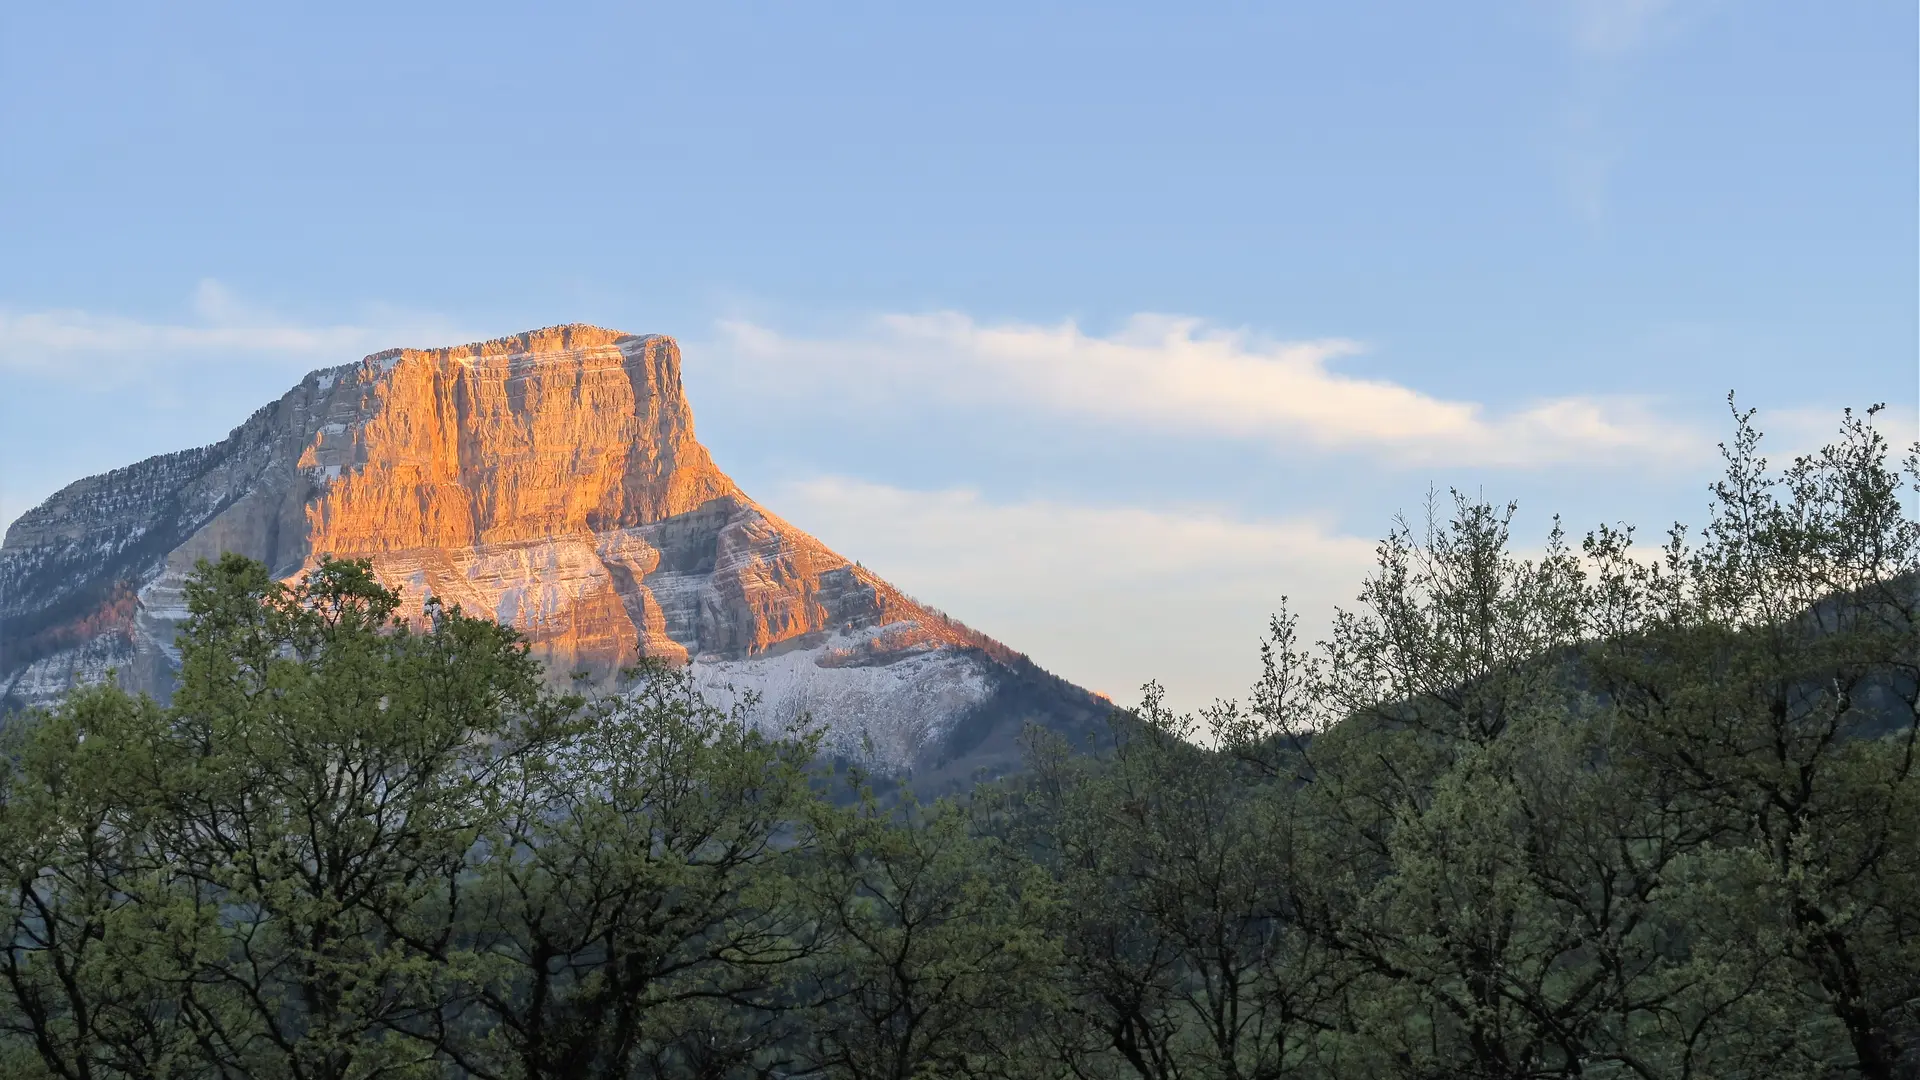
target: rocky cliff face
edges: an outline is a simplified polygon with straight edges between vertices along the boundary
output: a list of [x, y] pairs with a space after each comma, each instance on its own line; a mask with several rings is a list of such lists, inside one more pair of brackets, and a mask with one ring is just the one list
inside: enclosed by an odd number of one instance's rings
[[1029, 719], [1057, 727], [1085, 727], [1101, 712], [1093, 698], [1038, 671], [1020, 655], [924, 607], [751, 501], [718, 469], [694, 435], [675, 342], [576, 324], [456, 348], [391, 351], [311, 375], [214, 446], [162, 456], [73, 484], [15, 522], [0, 545], [0, 702], [16, 707], [48, 701], [69, 686], [116, 671], [123, 684], [163, 696], [170, 689], [183, 580], [198, 559], [237, 550], [292, 578], [323, 556], [366, 557], [415, 610], [430, 595], [518, 627], [555, 670], [604, 677], [646, 655], [688, 665], [722, 698], [752, 692], [769, 723], [805, 710], [826, 727], [831, 752], [893, 770], [1002, 769], [1011, 759], [1011, 730]]

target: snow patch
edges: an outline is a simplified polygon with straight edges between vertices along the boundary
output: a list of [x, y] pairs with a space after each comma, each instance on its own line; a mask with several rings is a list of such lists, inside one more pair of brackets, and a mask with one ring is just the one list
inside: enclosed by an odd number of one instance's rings
[[822, 661], [846, 652], [872, 635], [871, 631], [837, 635], [819, 646], [737, 660], [698, 659], [690, 667], [697, 684], [710, 701], [724, 708], [752, 698], [749, 714], [757, 725], [771, 733], [804, 716], [823, 731], [823, 752], [859, 762], [870, 768], [898, 771], [910, 767], [922, 751], [938, 743], [961, 716], [988, 699], [994, 686], [989, 661], [955, 649], [941, 648], [903, 655], [884, 663], [858, 666], [824, 666]]

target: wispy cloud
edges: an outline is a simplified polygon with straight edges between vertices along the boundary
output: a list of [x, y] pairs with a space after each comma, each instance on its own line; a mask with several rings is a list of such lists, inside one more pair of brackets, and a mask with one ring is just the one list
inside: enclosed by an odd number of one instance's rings
[[152, 321], [77, 309], [23, 311], [0, 309], [0, 370], [74, 382], [121, 382], [190, 362], [225, 362], [266, 359], [308, 366], [344, 363], [378, 349], [405, 343], [438, 343], [457, 335], [448, 320], [389, 309], [372, 309], [363, 322], [304, 325], [249, 305], [216, 280], [202, 280], [191, 299], [192, 318], [176, 322]]
[[61, 486], [84, 475], [136, 461], [148, 455], [215, 441], [256, 407], [274, 399], [308, 370], [350, 362], [372, 352], [398, 345], [434, 345], [474, 339], [447, 320], [379, 306], [365, 307], [353, 321], [305, 322], [258, 308], [214, 280], [201, 281], [178, 318], [154, 320], [81, 309], [25, 310], [0, 304], [0, 511], [0, 529]]
[[1572, 208], [1590, 224], [1599, 225], [1606, 219], [1615, 175], [1628, 159], [1631, 139], [1619, 116], [1635, 67], [1654, 48], [1682, 37], [1716, 8], [1717, 0], [1562, 0], [1550, 9], [1557, 15], [1558, 32], [1571, 56], [1571, 82], [1549, 148]]
[[803, 371], [805, 380], [829, 380], [835, 391], [908, 401], [933, 399], [1017, 407], [1195, 437], [1228, 438], [1371, 452], [1405, 462], [1513, 466], [1650, 463], [1697, 458], [1708, 442], [1630, 400], [1564, 396], [1501, 413], [1472, 402], [1444, 399], [1394, 382], [1342, 374], [1334, 361], [1361, 351], [1362, 345], [1344, 338], [1278, 343], [1176, 317], [1138, 315], [1112, 336], [1089, 335], [1073, 323], [983, 325], [961, 314], [881, 316], [850, 335], [829, 339], [797, 339], [748, 322], [723, 323], [718, 348], [745, 386]]
[[1678, 5], [1672, 0], [1572, 0], [1566, 5], [1568, 24], [1574, 44], [1584, 52], [1598, 56], [1618, 56], [1644, 47], [1653, 37], [1671, 24]]
[[1253, 520], [1210, 508], [1154, 508], [1041, 500], [995, 502], [970, 489], [917, 491], [842, 477], [820, 477], [778, 487], [764, 499], [781, 514], [920, 598], [1015, 646], [1055, 672], [1127, 702], [1148, 678], [1165, 682], [1175, 703], [1187, 708], [1249, 687], [1258, 674], [1258, 645], [1268, 617], [1288, 595], [1311, 633], [1319, 631], [1335, 604], [1350, 604], [1373, 558], [1373, 541], [1341, 534], [1313, 518]]

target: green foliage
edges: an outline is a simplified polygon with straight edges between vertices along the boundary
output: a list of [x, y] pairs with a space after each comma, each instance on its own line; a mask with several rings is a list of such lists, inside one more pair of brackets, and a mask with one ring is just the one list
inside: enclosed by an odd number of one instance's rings
[[605, 700], [554, 692], [513, 631], [429, 602], [414, 625], [365, 563], [326, 561], [294, 585], [237, 556], [200, 565], [189, 584], [178, 690], [165, 707], [104, 684], [10, 728], [0, 772], [1, 1076], [74, 1078], [375, 1077], [1245, 1080], [1487, 1077], [1787, 1078], [1920, 1076], [1920, 524], [1910, 509], [1920, 449], [1900, 469], [1867, 418], [1848, 415], [1834, 444], [1773, 471], [1748, 414], [1739, 414], [1709, 523], [1644, 555], [1620, 527], [1520, 558], [1508, 535], [1514, 510], [1461, 498], [1389, 533], [1355, 608], [1310, 648], [1283, 609], [1263, 647], [1264, 676], [1246, 701], [1175, 716], [1153, 686], [1091, 753], [1030, 731], [1028, 773], [959, 804], [824, 800], [806, 726], [771, 733], [702, 699], [687, 673], [649, 664]]
[[687, 675], [651, 666], [631, 695], [594, 709], [563, 754], [523, 761], [502, 786], [501, 811], [483, 841], [489, 856], [466, 885], [461, 945], [478, 959], [469, 1010], [441, 1046], [474, 1075], [492, 1077], [711, 1076], [772, 1067], [791, 1026], [770, 1015], [794, 1003], [798, 963], [817, 952], [819, 931], [798, 902], [792, 865], [809, 847], [802, 825], [814, 802], [805, 771], [816, 741], [804, 732], [776, 740], [698, 698]]
[[1313, 1055], [1326, 1024], [1320, 1018], [1343, 979], [1324, 943], [1303, 932], [1299, 909], [1296, 802], [1285, 789], [1258, 783], [1235, 759], [1196, 748], [1192, 723], [1165, 710], [1157, 687], [1149, 687], [1145, 705], [1133, 716], [1117, 719], [1109, 752], [1098, 761], [1073, 757], [1056, 741], [1037, 734], [1034, 783], [1026, 798], [1032, 841], [1063, 887], [1059, 926], [1069, 952], [1063, 979], [1069, 1006], [1053, 1028], [1057, 1053], [1079, 1074], [1248, 1078], [1288, 1076]]
[[[1729, 875], [1729, 911], [1789, 969], [1786, 1007], [1840, 1027], [1860, 1075], [1891, 1078], [1920, 1052], [1920, 828], [1914, 772], [1920, 644], [1920, 526], [1902, 505], [1903, 477], [1887, 463], [1889, 446], [1864, 419], [1848, 414], [1838, 441], [1774, 474], [1757, 451], [1759, 436], [1748, 413], [1739, 417], [1712, 518], [1696, 546], [1676, 527], [1656, 563], [1635, 562], [1622, 532], [1597, 534], [1587, 545], [1597, 565], [1599, 630], [1591, 671], [1634, 736], [1635, 759], [1621, 770], [1661, 785], [1707, 836], [1701, 857]], [[1913, 481], [1917, 453], [1907, 460], [1907, 482]]]
[[807, 907], [833, 946], [817, 965], [826, 993], [808, 1020], [805, 1060], [812, 1070], [852, 1080], [904, 1080], [935, 1077], [1013, 1077], [1027, 1075], [1060, 948], [1046, 931], [1056, 903], [1052, 883], [1040, 868], [1006, 850], [999, 840], [970, 834], [968, 817], [949, 803], [884, 811], [868, 798], [851, 811], [818, 810], [815, 829], [820, 839], [814, 866], [804, 885]]

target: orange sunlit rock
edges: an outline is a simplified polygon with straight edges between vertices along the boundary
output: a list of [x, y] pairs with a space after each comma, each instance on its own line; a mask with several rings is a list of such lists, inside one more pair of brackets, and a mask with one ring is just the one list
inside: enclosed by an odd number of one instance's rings
[[[681, 663], [696, 656], [745, 657], [835, 629], [892, 626], [862, 649], [864, 657], [943, 644], [992, 644], [939, 618], [746, 498], [697, 441], [681, 383], [678, 345], [664, 336], [637, 337], [589, 326], [563, 326], [470, 346], [378, 353], [333, 379], [315, 378], [305, 426], [311, 432], [296, 461], [309, 487], [302, 502], [303, 569], [322, 555], [371, 558], [381, 579], [404, 592], [414, 613], [428, 594], [520, 628], [557, 668], [603, 674], [650, 655]], [[214, 521], [208, 542], [226, 541]], [[236, 505], [243, 520], [256, 512]]]

